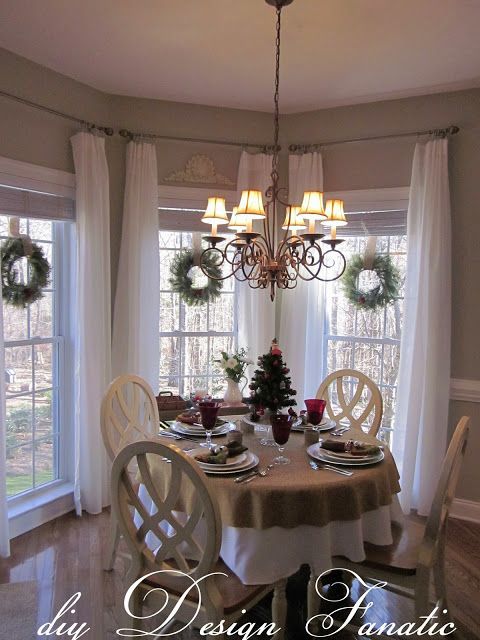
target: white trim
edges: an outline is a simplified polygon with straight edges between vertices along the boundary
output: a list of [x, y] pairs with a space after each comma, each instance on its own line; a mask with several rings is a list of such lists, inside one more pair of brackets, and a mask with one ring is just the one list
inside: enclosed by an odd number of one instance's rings
[[60, 170], [45, 167], [0, 156], [0, 184], [7, 186], [31, 190], [49, 194], [75, 199], [75, 175], [71, 173]]
[[452, 378], [450, 382], [450, 400], [472, 402], [476, 403], [480, 402], [480, 380], [460, 379], [454, 379]]
[[450, 511], [450, 517], [477, 523], [480, 523], [480, 502], [455, 498], [453, 501]]
[[59, 483], [38, 495], [34, 493], [27, 495], [13, 505], [9, 505], [9, 526], [10, 538], [12, 539], [37, 527], [74, 510], [73, 491], [73, 485], [70, 483]]
[[381, 188], [377, 189], [351, 190], [329, 192], [325, 192], [324, 199], [343, 199], [345, 211], [377, 211], [400, 210], [406, 210], [408, 207], [410, 186], [403, 187]]
[[188, 208], [204, 210], [206, 207], [208, 197], [213, 195], [225, 198], [227, 207], [230, 208], [237, 204], [238, 195], [235, 189], [232, 190], [222, 189], [215, 185], [209, 188], [189, 187], [182, 186], [158, 185], [158, 207], [176, 207], [181, 202], [183, 207]]

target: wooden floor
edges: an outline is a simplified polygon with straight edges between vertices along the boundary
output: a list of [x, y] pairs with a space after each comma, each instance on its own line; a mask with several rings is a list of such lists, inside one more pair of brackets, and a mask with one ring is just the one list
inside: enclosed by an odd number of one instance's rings
[[[38, 584], [38, 625], [49, 621], [71, 595], [80, 590], [82, 594], [74, 615], [69, 615], [64, 622], [86, 622], [92, 630], [84, 636], [86, 640], [112, 640], [120, 624], [119, 609], [122, 605], [124, 590], [122, 581], [123, 561], [117, 560], [114, 572], [106, 573], [102, 570], [102, 559], [109, 528], [109, 516], [107, 512], [99, 516], [86, 516], [79, 518], [70, 514], [15, 539], [12, 543], [12, 557], [0, 562], [0, 583], [36, 580]], [[469, 628], [468, 639], [480, 638], [480, 525], [452, 519], [449, 523], [447, 563], [451, 605], [457, 618]], [[288, 591], [289, 604], [288, 635], [290, 639], [300, 640], [308, 637], [303, 629], [305, 620], [305, 595], [307, 575], [303, 569], [290, 581]], [[378, 621], [413, 620], [409, 603], [383, 592], [374, 606]], [[336, 639], [353, 637], [349, 634], [337, 634]], [[260, 611], [260, 618], [267, 613]], [[264, 609], [268, 612], [268, 601]], [[177, 635], [182, 638], [191, 636]]]

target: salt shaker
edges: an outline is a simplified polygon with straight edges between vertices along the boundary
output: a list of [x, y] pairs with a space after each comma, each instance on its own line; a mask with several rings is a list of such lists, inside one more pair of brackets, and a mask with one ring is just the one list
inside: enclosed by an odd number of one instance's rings
[[304, 436], [305, 444], [307, 447], [318, 442], [319, 440], [319, 436], [318, 431], [314, 429], [311, 427], [305, 427], [304, 432]]

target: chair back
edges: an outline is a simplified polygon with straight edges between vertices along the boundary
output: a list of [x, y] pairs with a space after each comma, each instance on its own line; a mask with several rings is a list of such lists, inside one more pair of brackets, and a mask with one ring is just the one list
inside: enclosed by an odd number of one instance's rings
[[120, 375], [110, 384], [103, 398], [101, 408], [101, 427], [104, 444], [110, 459], [113, 460], [120, 450], [126, 445], [132, 442], [153, 438], [158, 434], [159, 424], [158, 410], [156, 400], [151, 388], [145, 380], [135, 375]]
[[[192, 460], [177, 447], [149, 440], [132, 443], [123, 448], [114, 460], [111, 477], [112, 508], [132, 557], [132, 572], [128, 579], [135, 580], [146, 570], [151, 571], [170, 570], [183, 572], [195, 580], [212, 571], [218, 559], [221, 543], [221, 522], [218, 504], [209, 491], [205, 475]], [[133, 466], [138, 469], [137, 476], [133, 481], [129, 470]], [[201, 522], [205, 535], [196, 534], [197, 525]], [[141, 489], [137, 492], [135, 482], [140, 484]]]
[[430, 514], [427, 520], [424, 537], [420, 546], [418, 559], [416, 589], [415, 589], [417, 613], [431, 611], [429, 596], [431, 574], [433, 570], [434, 583], [438, 602], [446, 601], [446, 585], [444, 569], [447, 519], [454, 496], [467, 444], [469, 432], [469, 416], [463, 416], [458, 423], [447, 450], [443, 463], [440, 477], [435, 494]]
[[365, 424], [369, 425], [368, 433], [376, 437], [380, 426], [383, 413], [383, 400], [379, 388], [371, 379], [361, 372], [353, 369], [342, 369], [329, 374], [319, 387], [316, 397], [326, 400], [326, 410], [328, 417], [338, 424], [345, 419], [349, 421], [350, 426], [360, 428]]

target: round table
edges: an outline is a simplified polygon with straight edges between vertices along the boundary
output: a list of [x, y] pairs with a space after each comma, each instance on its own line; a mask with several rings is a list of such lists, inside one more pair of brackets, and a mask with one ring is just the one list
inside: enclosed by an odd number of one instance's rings
[[[396, 493], [400, 491], [397, 468], [389, 450], [385, 447], [385, 459], [376, 465], [352, 468], [353, 475], [348, 477], [326, 470], [313, 471], [310, 467], [303, 434], [292, 432], [284, 453], [292, 460], [290, 464], [273, 468], [266, 477], [258, 477], [247, 483], [235, 483], [232, 476], [207, 475], [209, 487], [218, 500], [222, 521], [222, 538], [221, 557], [245, 584], [271, 584], [294, 574], [302, 564], [308, 564], [316, 575], [330, 568], [332, 556], [344, 556], [354, 562], [360, 562], [365, 558], [363, 544], [367, 542], [379, 545], [392, 544], [391, 527], [392, 521], [401, 521], [402, 515]], [[244, 435], [244, 444], [260, 458], [260, 469], [268, 464], [276, 454], [276, 448], [261, 446], [259, 434]], [[377, 440], [364, 433], [352, 429], [338, 440], [354, 439], [378, 444]], [[174, 443], [186, 449], [193, 447], [190, 441], [178, 441]], [[206, 535], [201, 526], [196, 534], [201, 538]], [[226, 442], [223, 437], [214, 441], [220, 444]]]

